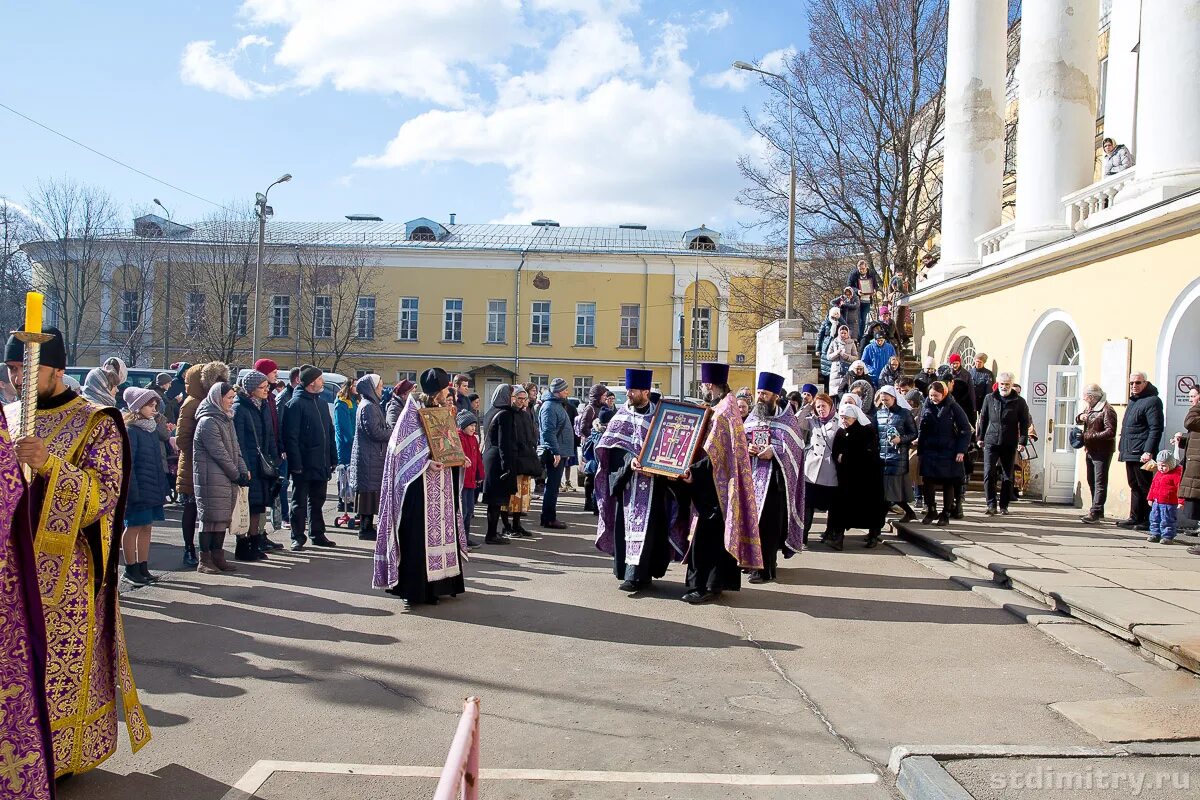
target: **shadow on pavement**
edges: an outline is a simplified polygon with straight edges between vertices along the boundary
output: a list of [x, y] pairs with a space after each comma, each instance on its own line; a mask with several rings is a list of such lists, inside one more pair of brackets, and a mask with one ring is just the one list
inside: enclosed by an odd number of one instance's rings
[[114, 797], [119, 796], [130, 798], [171, 798], [175, 800], [219, 800], [230, 791], [230, 786], [177, 764], [170, 764], [150, 773], [133, 773], [129, 775], [118, 775], [101, 768], [79, 775], [59, 784], [57, 788], [57, 800], [86, 800], [97, 795]]

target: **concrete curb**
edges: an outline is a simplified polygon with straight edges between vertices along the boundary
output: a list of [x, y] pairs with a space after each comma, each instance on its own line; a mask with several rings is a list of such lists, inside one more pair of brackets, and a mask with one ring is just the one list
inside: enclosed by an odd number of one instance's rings
[[941, 765], [937, 760], [929, 756], [914, 756], [903, 760], [896, 782], [897, 791], [907, 800], [972, 800], [971, 796]]
[[[1200, 675], [1200, 632], [1195, 625], [1185, 623], [1184, 616], [1194, 617], [1183, 610], [1143, 595], [1137, 596], [1142, 605], [1156, 607], [1148, 611], [1142, 608], [1141, 613], [1164, 614], [1171, 610], [1178, 611], [1179, 625], [1171, 618], [1151, 620], [1107, 611], [1094, 600], [1109, 587], [1039, 585], [1034, 579], [1038, 571], [1022, 564], [996, 560], [997, 553], [989, 548], [964, 542], [962, 546], [956, 547], [915, 525], [893, 523], [898, 537], [960, 567], [971, 575], [989, 581], [997, 587], [1008, 588], [1046, 607], [1049, 613], [1059, 612], [1136, 646], [1149, 658], [1170, 668], [1180, 668]], [[1036, 616], [1017, 614], [1034, 623]], [[958, 583], [973, 589], [967, 580], [959, 579]]]

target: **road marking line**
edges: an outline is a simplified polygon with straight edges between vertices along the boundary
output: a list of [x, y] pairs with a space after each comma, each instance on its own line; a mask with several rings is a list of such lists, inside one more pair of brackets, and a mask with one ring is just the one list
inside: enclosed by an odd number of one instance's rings
[[[480, 780], [557, 781], [610, 783], [677, 784], [697, 784], [743, 786], [847, 786], [879, 783], [879, 776], [873, 773], [790, 775], [706, 773], [634, 772], [611, 771], [483, 768], [480, 774]], [[442, 771], [440, 767], [353, 764], [262, 760], [256, 763], [234, 786], [223, 800], [243, 800], [254, 795], [275, 772], [283, 772], [386, 777], [439, 778]]]

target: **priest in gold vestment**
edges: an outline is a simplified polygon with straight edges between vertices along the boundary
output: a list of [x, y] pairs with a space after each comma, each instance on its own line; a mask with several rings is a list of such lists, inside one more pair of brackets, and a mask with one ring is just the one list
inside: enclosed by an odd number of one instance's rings
[[[47, 636], [45, 680], [55, 778], [83, 772], [98, 766], [115, 752], [117, 741], [117, 695], [121, 701], [134, 753], [151, 739], [129, 665], [117, 595], [117, 556], [129, 464], [129, 447], [124, 425], [116, 410], [91, 404], [62, 383], [67, 358], [61, 334], [54, 328], [44, 329], [54, 337], [41, 346], [41, 365], [36, 376], [24, 375], [23, 380], [37, 379], [37, 407], [33, 434], [14, 439], [18, 461], [33, 471], [28, 492], [34, 529], [34, 556]], [[4, 407], [9, 430], [20, 431], [20, 401]]]

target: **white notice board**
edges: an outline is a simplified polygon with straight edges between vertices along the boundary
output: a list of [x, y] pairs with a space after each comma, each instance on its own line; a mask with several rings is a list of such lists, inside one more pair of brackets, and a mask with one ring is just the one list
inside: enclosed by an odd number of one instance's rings
[[1125, 405], [1128, 401], [1128, 381], [1130, 370], [1130, 360], [1131, 340], [1127, 339], [1106, 340], [1103, 348], [1101, 362], [1101, 387], [1105, 392], [1110, 403]]

